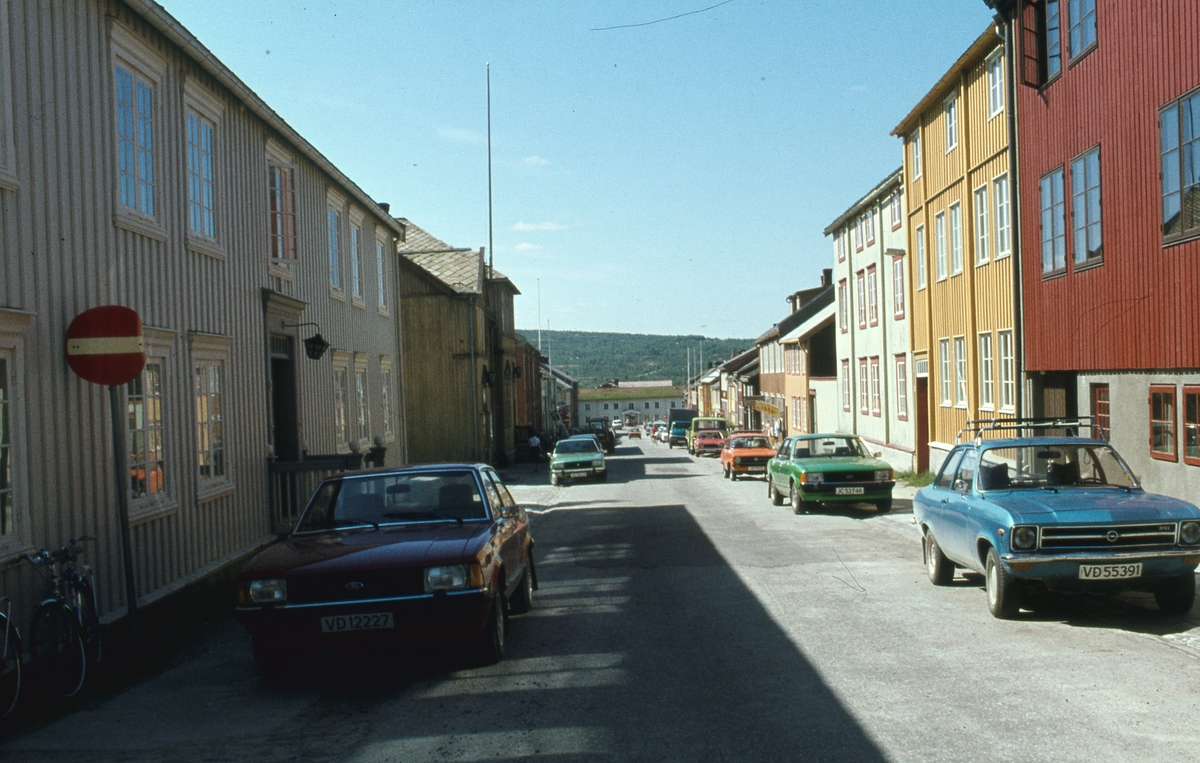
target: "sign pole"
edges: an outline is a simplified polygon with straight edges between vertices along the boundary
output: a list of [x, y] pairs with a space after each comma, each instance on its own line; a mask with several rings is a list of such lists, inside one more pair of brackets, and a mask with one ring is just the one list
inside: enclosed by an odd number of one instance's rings
[[125, 441], [125, 427], [127, 423], [122, 416], [119, 385], [108, 385], [109, 392], [115, 472], [115, 480], [118, 514], [120, 523], [127, 608], [134, 644], [138, 642], [137, 614], [137, 598], [134, 574], [128, 501], [124, 484], [129, 478], [129, 472], [126, 464], [127, 456], [127, 447]]

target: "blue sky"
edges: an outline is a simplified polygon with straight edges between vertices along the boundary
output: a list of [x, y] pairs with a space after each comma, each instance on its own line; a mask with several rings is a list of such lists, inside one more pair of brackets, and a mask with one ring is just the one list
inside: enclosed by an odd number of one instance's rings
[[599, 31], [603, 27], [640, 24], [703, 9], [720, 0], [653, 0], [597, 2], [475, 2], [160, 0], [163, 6], [298, 131], [371, 196], [456, 247], [488, 245], [486, 65], [491, 64], [495, 266], [517, 283], [516, 325], [529, 330], [540, 324], [556, 329], [753, 338], [787, 313], [786, 294], [815, 285], [833, 253], [823, 228], [901, 163], [900, 142], [888, 133], [992, 20], [983, 0], [799, 0], [784, 2], [738, 0], [660, 23]]

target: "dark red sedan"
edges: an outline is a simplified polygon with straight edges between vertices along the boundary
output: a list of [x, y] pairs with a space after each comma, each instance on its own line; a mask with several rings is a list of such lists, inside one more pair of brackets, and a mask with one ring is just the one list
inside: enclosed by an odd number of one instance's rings
[[261, 674], [270, 680], [288, 677], [299, 654], [328, 650], [345, 653], [372, 647], [419, 641], [465, 640], [479, 663], [490, 664], [503, 659], [506, 615], [529, 612], [536, 583], [529, 519], [492, 468], [486, 465], [447, 464], [373, 470], [345, 474], [322, 482], [293, 528], [282, 540], [254, 557], [239, 574], [236, 617], [251, 633], [255, 659]]

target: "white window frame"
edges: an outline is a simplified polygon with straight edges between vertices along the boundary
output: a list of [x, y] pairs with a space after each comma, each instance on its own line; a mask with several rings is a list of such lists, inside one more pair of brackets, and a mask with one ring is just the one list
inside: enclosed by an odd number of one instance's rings
[[865, 243], [869, 246], [875, 244], [874, 210], [875, 209], [868, 209], [864, 217], [864, 226], [866, 230], [866, 238]]
[[940, 407], [951, 407], [953, 390], [952, 383], [952, 370], [950, 356], [950, 340], [946, 338], [939, 338], [939, 366], [941, 374], [940, 382], [941, 398]]
[[[113, 150], [114, 176], [114, 224], [161, 241], [167, 240], [163, 220], [162, 200], [166, 195], [163, 181], [166, 175], [161, 146], [165, 144], [162, 118], [165, 102], [163, 83], [167, 66], [165, 59], [124, 26], [115, 22], [111, 27], [111, 67], [114, 126], [113, 135], [117, 142]], [[117, 82], [118, 68], [131, 77], [134, 97], [133, 170], [131, 178], [134, 196], [133, 204], [127, 204], [122, 192], [121, 144], [125, 137], [121, 130], [122, 111]], [[149, 89], [151, 101], [147, 125], [140, 124], [137, 103], [139, 84]], [[149, 179], [143, 173], [138, 146], [144, 139], [142, 126], [149, 127]], [[144, 182], [149, 186], [149, 211], [142, 194]]]
[[869, 375], [871, 415], [879, 417], [882, 411], [881, 398], [880, 360], [878, 356], [874, 356], [869, 359]]
[[866, 282], [865, 271], [858, 271], [856, 274], [856, 288], [858, 304], [857, 310], [858, 328], [865, 328], [867, 324], [866, 301]]
[[350, 452], [351, 428], [350, 404], [351, 400], [350, 373], [353, 356], [349, 351], [334, 351], [332, 357], [333, 411], [333, 434], [336, 452], [343, 453]]
[[899, 354], [894, 357], [895, 380], [896, 390], [896, 418], [900, 420], [907, 420], [908, 415], [907, 398], [907, 358], [906, 354]]
[[838, 285], [838, 301], [839, 327], [842, 332], [849, 331], [849, 306], [848, 301], [849, 295], [847, 279], [842, 279]]
[[1012, 330], [998, 331], [1000, 386], [1000, 411], [1010, 413], [1015, 411], [1015, 374], [1013, 336]]
[[382, 425], [382, 434], [385, 441], [390, 443], [394, 438], [393, 411], [393, 382], [392, 377], [393, 361], [391, 357], [382, 356], [379, 361], [380, 367], [380, 405]]
[[869, 415], [869, 402], [868, 358], [862, 356], [859, 360], [859, 412], [864, 415]]
[[370, 410], [370, 388], [368, 366], [369, 356], [360, 353], [355, 355], [354, 362], [354, 384], [353, 389], [355, 404], [355, 439], [359, 441], [360, 449], [373, 446]]
[[989, 242], [990, 238], [989, 231], [989, 216], [990, 208], [988, 202], [988, 187], [986, 183], [973, 190], [973, 194], [975, 217], [975, 243], [976, 265], [988, 264], [990, 257]]
[[922, 174], [922, 149], [920, 128], [918, 127], [911, 132], [910, 137], [910, 143], [912, 147], [912, 180], [915, 182]]
[[842, 376], [841, 385], [843, 410], [847, 412], [851, 410], [850, 362], [848, 358], [841, 361]]
[[[225, 252], [219, 242], [219, 222], [217, 210], [217, 165], [216, 158], [217, 133], [223, 113], [223, 105], [219, 99], [190, 77], [184, 81], [184, 139], [186, 151], [183, 168], [186, 179], [186, 191], [184, 195], [187, 205], [186, 224], [188, 248], [220, 259], [225, 258]], [[190, 123], [194, 118], [200, 131], [209, 130], [208, 163], [208, 178], [193, 171], [193, 151], [203, 161], [204, 145], [194, 145], [190, 137]], [[193, 210], [197, 206], [211, 217], [211, 232], [196, 229], [193, 225]], [[194, 197], [198, 186], [201, 192], [200, 198]]]
[[[273, 142], [269, 142], [266, 151], [268, 180], [267, 201], [268, 213], [266, 223], [268, 234], [267, 247], [269, 259], [274, 270], [285, 277], [291, 277], [288, 264], [296, 261], [298, 254], [297, 236], [298, 168], [289, 155]], [[285, 185], [278, 185], [275, 181], [277, 176]]]
[[957, 147], [958, 142], [957, 139], [958, 132], [957, 127], [957, 92], [955, 91], [948, 95], [943, 103], [943, 107], [945, 126], [945, 134], [946, 146], [945, 153], [948, 154]]
[[946, 226], [946, 214], [943, 210], [935, 215], [936, 276], [936, 280], [940, 282], [947, 278], [947, 249]]
[[345, 289], [343, 281], [342, 265], [343, 234], [342, 229], [344, 222], [345, 198], [331, 189], [327, 193], [326, 216], [326, 243], [328, 270], [331, 297], [345, 301]]
[[962, 273], [963, 269], [962, 215], [960, 202], [955, 202], [948, 207], [949, 217], [950, 256], [951, 275], [958, 275]]
[[978, 336], [979, 395], [980, 403], [980, 410], [994, 411], [994, 375], [992, 337], [991, 332], [981, 332]]
[[903, 256], [898, 256], [893, 258], [892, 266], [893, 272], [893, 298], [894, 302], [893, 311], [893, 319], [902, 319], [905, 315], [905, 302], [906, 304], [904, 279], [905, 273], [905, 265]]
[[871, 265], [866, 269], [868, 302], [868, 326], [874, 326], [878, 325], [879, 319], [879, 295], [877, 270], [875, 266]]
[[915, 230], [916, 267], [917, 271], [917, 286], [918, 290], [922, 290], [926, 288], [927, 284], [927, 264], [925, 234], [925, 230], [924, 225], [918, 225]]
[[365, 308], [363, 276], [362, 238], [363, 212], [352, 205], [348, 211], [349, 227], [349, 241], [350, 291], [351, 301], [354, 307]]
[[897, 228], [903, 223], [902, 198], [902, 191], [898, 189], [893, 192], [890, 202], [891, 224], [893, 229]]
[[998, 49], [989, 56], [986, 62], [988, 87], [989, 121], [1003, 112], [1005, 99], [1004, 90], [1004, 71], [1002, 51]]
[[965, 336], [954, 337], [955, 386], [955, 407], [962, 408], [967, 408], [967, 358], [965, 348]]
[[[229, 493], [235, 488], [235, 477], [232, 466], [234, 462], [231, 453], [228, 424], [232, 419], [230, 405], [228, 363], [232, 341], [229, 336], [192, 332], [189, 336], [189, 375], [193, 402], [191, 422], [194, 433], [191, 441], [196, 449], [189, 468], [195, 481], [198, 500], [205, 500]], [[198, 387], [196, 379], [198, 368], [219, 368], [221, 388], [220, 412], [222, 465], [223, 474], [205, 477], [200, 474], [201, 460], [201, 423], [197, 419], [197, 414], [201, 407], [199, 399], [202, 394], [211, 397], [212, 391]], [[211, 417], [204, 423], [210, 425], [214, 422]], [[207, 402], [204, 407], [211, 410], [211, 402]]]
[[389, 316], [387, 289], [387, 255], [391, 250], [391, 240], [385, 236], [376, 236], [377, 310], [381, 316]]
[[[9, 391], [10, 441], [7, 446], [10, 457], [10, 472], [12, 480], [9, 490], [12, 506], [12, 532], [0, 535], [0, 561], [19, 559], [21, 554], [32, 550], [32, 542], [28, 470], [28, 442], [25, 387], [26, 367], [26, 346], [28, 329], [34, 316], [28, 312], [0, 307], [0, 356], [6, 363]], [[5, 9], [0, 3], [0, 13]]]
[[[152, 364], [158, 365], [161, 376], [161, 391], [159, 403], [161, 419], [160, 428], [163, 441], [163, 489], [157, 493], [149, 493], [137, 499], [133, 498], [129, 481], [124, 484], [129, 500], [130, 521], [137, 522], [171, 512], [178, 506], [178, 460], [171, 451], [171, 446], [177, 441], [169, 435], [172, 424], [171, 412], [177, 409], [170, 395], [175, 388], [174, 379], [175, 372], [171, 356], [177, 334], [172, 330], [143, 326], [143, 347], [147, 357], [147, 369]], [[127, 413], [129, 400], [127, 383], [124, 387]], [[132, 455], [132, 442], [126, 441]], [[141, 375], [145, 384], [145, 368]], [[131, 460], [129, 466], [131, 470], [135, 467]], [[125, 436], [130, 437], [128, 429]]]
[[1009, 193], [1008, 177], [1007, 173], [1003, 173], [992, 180], [992, 198], [994, 209], [993, 214], [996, 225], [996, 234], [997, 250], [994, 258], [998, 260], [1011, 255], [1011, 201]]

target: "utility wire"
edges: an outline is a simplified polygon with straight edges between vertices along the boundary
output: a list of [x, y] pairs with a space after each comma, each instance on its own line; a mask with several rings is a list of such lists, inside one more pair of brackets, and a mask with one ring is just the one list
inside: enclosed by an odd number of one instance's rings
[[590, 31], [604, 31], [628, 28], [647, 26], [696, 14], [708, 11], [734, 1], [732, 0], [724, 0], [724, 1], [708, 7], [652, 21], [640, 23], [613, 26], [601, 28], [594, 28]]

